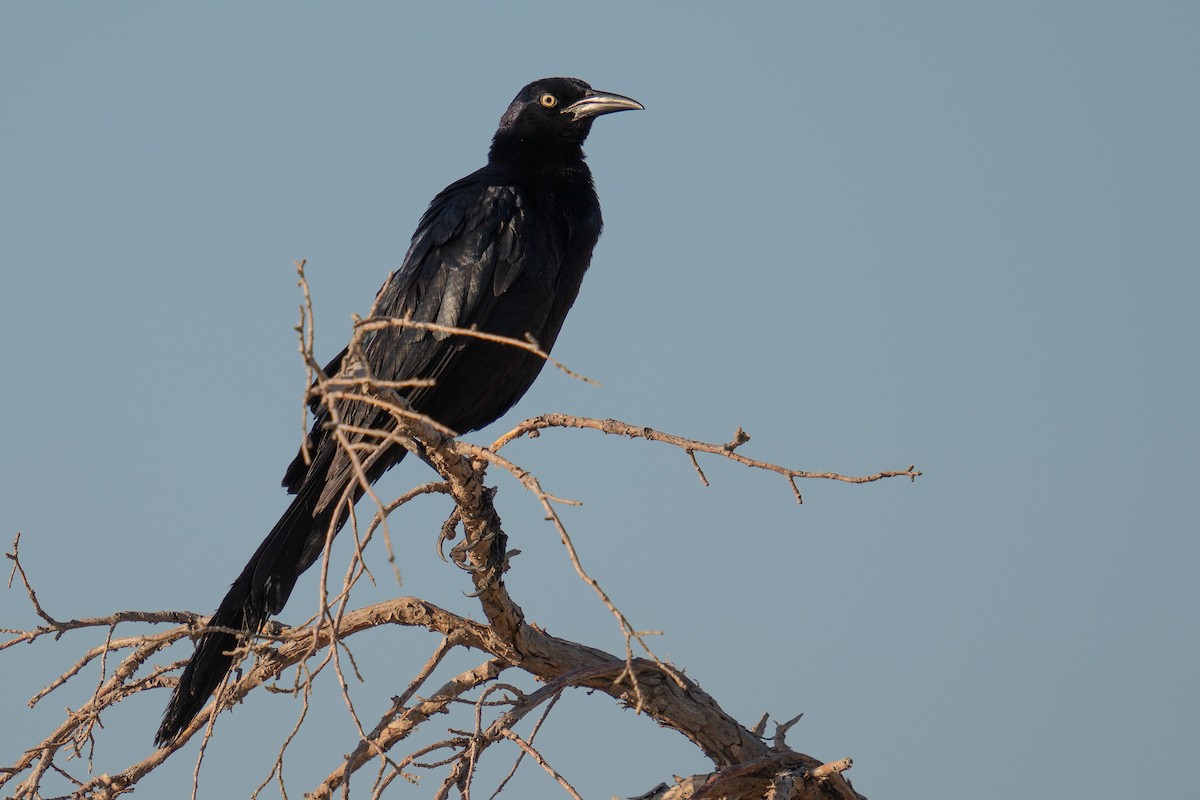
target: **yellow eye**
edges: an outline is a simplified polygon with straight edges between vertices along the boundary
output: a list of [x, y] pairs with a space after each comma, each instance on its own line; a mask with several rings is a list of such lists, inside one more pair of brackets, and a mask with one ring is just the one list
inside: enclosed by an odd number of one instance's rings
[[554, 108], [558, 103], [558, 99], [553, 94], [547, 93], [543, 93], [539, 99], [541, 105], [546, 108]]

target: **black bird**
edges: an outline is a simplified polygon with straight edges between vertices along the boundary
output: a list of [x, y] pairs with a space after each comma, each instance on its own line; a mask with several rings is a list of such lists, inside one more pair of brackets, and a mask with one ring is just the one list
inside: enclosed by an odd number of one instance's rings
[[[504, 114], [492, 141], [487, 165], [439, 192], [421, 219], [401, 267], [390, 276], [378, 294], [372, 317], [399, 317], [488, 332], [519, 340], [530, 335], [549, 352], [576, 297], [602, 227], [601, 211], [582, 148], [595, 116], [644, 107], [629, 97], [595, 90], [574, 78], [546, 78], [523, 87]], [[232, 666], [231, 652], [242, 637], [257, 634], [269, 616], [282, 610], [299, 576], [320, 556], [330, 524], [340, 529], [348, 515], [339, 498], [355, 484], [350, 461], [325, 427], [330, 412], [321, 406], [308, 437], [309, 460], [299, 454], [286, 471], [282, 484], [295, 498], [232, 585], [208, 625], [241, 631], [243, 636], [213, 630], [203, 634], [173, 693], [155, 740], [160, 747], [170, 742], [191, 722]], [[522, 397], [543, 367], [544, 360], [524, 350], [475, 338], [394, 326], [368, 333], [362, 346], [367, 368], [377, 381], [432, 379], [434, 385], [401, 391], [412, 407], [459, 434], [493, 422]], [[392, 428], [389, 415], [365, 403], [339, 404], [343, 422], [367, 428]], [[395, 445], [367, 471], [372, 482], [404, 457], [406, 450]], [[331, 377], [344, 367], [345, 349], [324, 370]]]

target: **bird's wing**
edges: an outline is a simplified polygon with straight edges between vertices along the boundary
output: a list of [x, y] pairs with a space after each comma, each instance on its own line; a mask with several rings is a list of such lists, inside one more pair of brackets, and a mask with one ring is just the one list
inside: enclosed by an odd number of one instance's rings
[[[486, 329], [497, 299], [507, 292], [525, 268], [527, 249], [541, 245], [525, 236], [527, 211], [516, 187], [487, 181], [486, 168], [451, 185], [439, 193], [421, 219], [401, 267], [392, 274], [379, 291], [369, 318], [405, 318], [446, 327]], [[469, 340], [465, 337], [416, 327], [391, 327], [367, 333], [363, 350], [373, 378], [383, 381], [428, 379], [436, 383]], [[354, 403], [342, 411], [343, 422], [370, 427], [383, 421], [372, 405]], [[313, 404], [315, 419], [308, 444], [310, 455], [327, 444], [328, 410]], [[282, 485], [295, 494], [311, 472], [301, 453], [287, 469]], [[355, 370], [357, 365], [347, 362], [348, 350], [341, 351], [325, 370], [330, 376], [342, 369]], [[432, 388], [414, 388], [401, 393], [418, 408]], [[528, 318], [532, 333], [537, 333], [545, 320]]]
[[[375, 318], [400, 318], [452, 328], [478, 328], [486, 330], [496, 302], [524, 271], [529, 240], [524, 234], [527, 212], [516, 187], [483, 184], [472, 175], [447, 188], [435, 199], [421, 221], [402, 266], [381, 289], [371, 316]], [[419, 328], [391, 328], [371, 333], [364, 346], [368, 361], [376, 378], [393, 381], [421, 378], [437, 381], [456, 354], [470, 342], [466, 337]], [[418, 406], [427, 389], [417, 389], [407, 393], [409, 400]], [[544, 320], [528, 319], [535, 334]]]

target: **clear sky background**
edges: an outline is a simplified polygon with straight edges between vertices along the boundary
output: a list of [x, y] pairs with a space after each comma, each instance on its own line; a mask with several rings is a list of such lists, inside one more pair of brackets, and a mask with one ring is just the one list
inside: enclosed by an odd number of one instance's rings
[[[211, 610], [287, 502], [278, 482], [298, 443], [303, 369], [294, 347], [299, 300], [291, 260], [307, 257], [317, 313], [318, 356], [334, 355], [404, 252], [418, 216], [438, 189], [481, 165], [497, 120], [518, 88], [534, 78], [565, 73], [643, 101], [646, 111], [601, 118], [587, 147], [608, 226], [555, 356], [604, 385], [597, 389], [550, 370], [504, 422], [469, 438], [485, 443], [521, 418], [548, 411], [607, 417], [721, 443], [740, 425], [753, 436], [744, 453], [799, 468], [864, 473], [916, 464], [925, 477], [864, 486], [809, 482], [799, 507], [782, 479], [706, 458], [707, 489], [678, 450], [581, 431], [553, 432], [510, 449], [553, 493], [585, 502], [565, 515], [587, 566], [639, 628], [664, 630], [654, 644], [745, 723], [806, 713], [788, 741], [818, 758], [854, 757], [855, 788], [873, 798], [1055, 796], [1189, 796], [1195, 789], [1198, 566], [1195, 481], [1200, 210], [1200, 5], [1095, 2], [440, 4], [4, 4], [0, 10], [0, 334], [4, 350], [0, 536], [23, 532], [22, 557], [47, 609], [61, 619], [131, 609]], [[683, 738], [599, 696], [571, 694], [543, 731], [545, 751], [586, 797], [630, 796], [708, 765]], [[532, 497], [497, 473], [504, 526], [521, 551], [507, 582], [531, 621], [587, 645], [621, 647], [615, 623], [576, 577]], [[25, 701], [98, 640], [78, 634], [0, 653], [0, 763], [8, 764], [85, 698], [100, 677], [93, 669], [31, 713]], [[202, 797], [246, 797], [261, 780], [299, 705], [275, 694], [256, 698], [222, 720], [202, 775]], [[357, 596], [362, 603], [404, 593], [472, 613], [466, 577], [433, 555], [445, 501], [427, 498], [392, 520], [404, 586], [395, 587], [378, 546], [371, 557], [381, 585]], [[387, 630], [354, 645], [367, 682], [354, 695], [368, 723], [437, 642], [429, 633]], [[290, 797], [309, 789], [354, 745], [353, 728], [329, 681], [286, 765]], [[166, 693], [138, 697], [106, 716], [95, 769], [114, 772], [147, 755]], [[189, 785], [196, 745], [144, 783], [139, 795], [179, 798]], [[0, 591], [0, 628], [35, 623], [22, 590]], [[514, 796], [555, 797], [554, 782], [527, 763]], [[316, 604], [316, 579], [303, 579], [282, 619], [301, 621]], [[405, 462], [380, 487], [393, 494], [430, 477], [424, 465]], [[437, 778], [392, 788], [392, 797], [429, 797]], [[497, 747], [486, 756], [498, 781], [514, 755]]]

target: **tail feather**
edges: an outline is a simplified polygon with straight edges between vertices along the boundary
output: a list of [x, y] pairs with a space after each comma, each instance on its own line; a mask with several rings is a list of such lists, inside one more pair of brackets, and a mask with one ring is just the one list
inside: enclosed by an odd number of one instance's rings
[[[300, 574], [309, 568], [321, 554], [331, 525], [338, 531], [348, 518], [348, 509], [339, 501], [348, 482], [355, 481], [348, 464], [334, 465], [335, 446], [319, 448], [302, 482], [294, 486], [296, 493], [293, 501], [243, 569], [209, 622], [209, 627], [231, 629], [241, 634], [210, 630], [202, 634], [170, 700], [155, 739], [157, 746], [165, 746], [190, 724], [233, 665], [233, 651], [244, 638], [258, 633], [268, 617], [282, 610]], [[385, 471], [403, 458], [405, 451], [397, 445], [394, 450], [367, 470], [367, 478], [372, 483]], [[356, 487], [352, 500], [357, 501], [364, 491]]]
[[269, 616], [280, 611], [287, 600], [298, 577], [313, 561], [309, 551], [320, 551], [329, 524], [329, 514], [314, 512], [315, 501], [320, 494], [319, 482], [306, 487], [296, 497], [244, 568], [209, 621], [207, 627], [231, 629], [242, 633], [208, 630], [202, 634], [169, 702], [155, 740], [160, 747], [172, 741], [197, 715], [233, 665], [233, 653], [242, 638], [258, 633]]
[[[223, 631], [209, 630], [202, 635], [197, 643], [195, 652], [185, 668], [170, 700], [154, 742], [160, 747], [167, 746], [198, 714], [232, 666], [234, 650], [242, 637], [236, 634]], [[251, 605], [249, 585], [255, 563], [253, 559], [237, 579], [208, 623], [209, 627], [239, 630], [246, 634], [257, 633], [266, 619], [266, 609]]]

